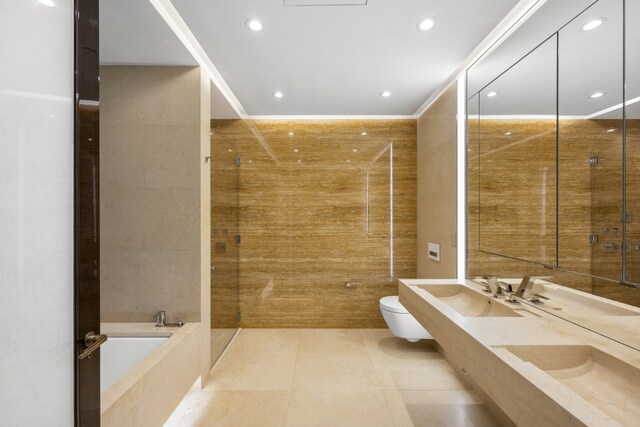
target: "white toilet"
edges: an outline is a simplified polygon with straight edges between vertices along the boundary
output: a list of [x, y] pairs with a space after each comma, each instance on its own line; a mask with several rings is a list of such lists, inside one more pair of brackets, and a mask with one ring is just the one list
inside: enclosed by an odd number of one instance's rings
[[411, 342], [416, 342], [422, 339], [432, 339], [432, 337], [406, 309], [400, 302], [398, 296], [387, 296], [380, 299], [380, 309], [383, 317], [390, 330], [395, 336], [406, 339]]

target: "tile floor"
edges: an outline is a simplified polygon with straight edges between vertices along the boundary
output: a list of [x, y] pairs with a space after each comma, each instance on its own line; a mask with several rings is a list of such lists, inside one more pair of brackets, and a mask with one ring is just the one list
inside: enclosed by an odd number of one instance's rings
[[441, 355], [426, 340], [413, 344], [392, 336], [388, 330], [266, 329], [243, 329], [213, 371], [211, 380], [203, 390], [194, 386], [164, 427], [225, 426], [235, 427], [258, 426], [350, 426], [403, 426], [486, 427], [499, 425], [473, 393], [467, 390]]
[[225, 328], [218, 328], [214, 329], [211, 329], [211, 354], [212, 366], [224, 351], [230, 341], [233, 337], [237, 329]]

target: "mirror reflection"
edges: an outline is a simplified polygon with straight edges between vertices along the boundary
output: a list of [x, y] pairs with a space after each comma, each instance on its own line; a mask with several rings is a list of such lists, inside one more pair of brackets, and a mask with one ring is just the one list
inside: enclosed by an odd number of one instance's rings
[[479, 124], [479, 248], [484, 251], [547, 265], [555, 265], [556, 257], [556, 95], [556, 41], [553, 37], [511, 67], [479, 92], [480, 113]]
[[640, 18], [640, 0], [600, 0], [596, 2], [547, 2], [467, 71], [467, 186], [468, 276], [496, 276], [508, 294], [521, 286], [524, 276], [530, 276], [520, 301], [640, 350], [640, 339], [635, 336], [640, 320], [640, 132], [640, 33], [637, 22]]

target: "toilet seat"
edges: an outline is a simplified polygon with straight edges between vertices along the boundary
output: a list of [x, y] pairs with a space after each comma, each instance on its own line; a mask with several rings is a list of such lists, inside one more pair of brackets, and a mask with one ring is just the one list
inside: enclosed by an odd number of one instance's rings
[[400, 303], [398, 296], [387, 296], [380, 299], [380, 303], [381, 309], [391, 312], [401, 314], [409, 314], [408, 310]]

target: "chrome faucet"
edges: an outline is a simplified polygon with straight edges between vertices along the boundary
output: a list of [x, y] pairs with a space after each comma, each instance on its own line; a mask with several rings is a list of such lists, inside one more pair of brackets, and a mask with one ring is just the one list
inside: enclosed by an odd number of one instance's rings
[[525, 299], [531, 296], [533, 286], [535, 282], [535, 278], [528, 276], [524, 276], [521, 282], [515, 292], [517, 297]]
[[156, 321], [156, 327], [165, 327], [165, 320], [166, 314], [164, 310], [157, 312]]
[[[491, 293], [496, 299], [500, 295], [504, 294], [502, 287], [496, 276], [478, 276], [473, 279], [475, 283], [481, 284], [485, 288], [483, 292]], [[476, 279], [483, 279], [484, 282], [475, 281]]]
[[487, 279], [487, 283], [490, 290], [491, 291], [494, 298], [498, 298], [499, 296], [504, 294], [502, 287], [499, 282], [497, 278], [498, 277], [492, 276]]
[[[488, 282], [489, 280], [489, 276], [475, 276], [471, 278], [471, 280], [480, 285], [484, 286], [484, 292], [491, 293], [492, 291], [490, 287]], [[478, 281], [478, 279], [480, 279], [485, 280], [482, 282]]]

